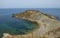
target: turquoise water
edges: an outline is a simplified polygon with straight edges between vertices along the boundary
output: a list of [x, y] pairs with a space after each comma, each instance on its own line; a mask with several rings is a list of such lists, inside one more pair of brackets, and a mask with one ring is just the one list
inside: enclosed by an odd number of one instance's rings
[[58, 17], [57, 19], [60, 20], [60, 9], [54, 8], [28, 8], [30, 9], [25, 8], [22, 9], [22, 8], [17, 9], [17, 8], [13, 9], [0, 9], [0, 37], [1, 37], [3, 33], [8, 33], [16, 35], [17, 33], [17, 35], [21, 34], [25, 34], [28, 33], [34, 29], [38, 27], [37, 26], [36, 22], [32, 22], [20, 19], [13, 18], [12, 15], [13, 14], [19, 13], [24, 11], [27, 10], [31, 10], [29, 9], [35, 10], [38, 10], [44, 13], [45, 13]]
[[[35, 22], [32, 22], [27, 20], [17, 19], [13, 17], [12, 18], [12, 14], [18, 13], [18, 11], [17, 9], [0, 9], [0, 37], [1, 37], [3, 33], [8, 33], [13, 35], [17, 35], [26, 34], [33, 31], [34, 29], [38, 28], [37, 25], [39, 25]], [[19, 11], [20, 13], [21, 11], [22, 10]], [[17, 10], [17, 12], [15, 11]]]

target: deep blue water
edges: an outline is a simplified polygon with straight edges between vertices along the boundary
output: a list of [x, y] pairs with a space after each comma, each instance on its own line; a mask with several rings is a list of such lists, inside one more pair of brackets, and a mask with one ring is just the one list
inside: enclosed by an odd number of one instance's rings
[[26, 33], [26, 30], [30, 30], [29, 31], [33, 29], [35, 26], [33, 26], [37, 24], [32, 24], [31, 22], [23, 20], [20, 20], [12, 17], [12, 14], [20, 13], [26, 10], [38, 10], [44, 13], [46, 13], [50, 15], [52, 15], [58, 17], [59, 17], [58, 19], [60, 19], [60, 14], [60, 9], [58, 8], [27, 8], [29, 9], [25, 8], [16, 8], [12, 9], [0, 9], [0, 35], [6, 32], [8, 32], [14, 34], [22, 34]]

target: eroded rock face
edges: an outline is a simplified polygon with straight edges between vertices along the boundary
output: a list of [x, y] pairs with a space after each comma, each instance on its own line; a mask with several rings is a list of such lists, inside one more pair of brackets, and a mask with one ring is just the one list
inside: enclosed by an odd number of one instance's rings
[[[6, 35], [3, 35], [3, 38], [60, 38], [60, 21], [55, 20], [55, 17], [54, 16], [50, 16], [46, 14], [41, 13], [40, 11], [32, 10], [28, 10], [20, 14], [15, 14], [15, 16], [14, 17], [19, 19], [23, 19], [31, 21], [34, 21], [38, 23], [39, 24], [39, 28], [35, 30], [31, 33], [30, 33], [23, 35], [13, 35], [7, 34], [7, 37], [4, 36]], [[8, 37], [8, 35], [9, 35], [9, 36]]]

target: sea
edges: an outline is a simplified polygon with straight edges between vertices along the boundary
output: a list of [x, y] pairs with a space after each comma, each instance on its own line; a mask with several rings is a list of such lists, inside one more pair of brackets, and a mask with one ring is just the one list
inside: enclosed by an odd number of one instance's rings
[[15, 35], [24, 34], [28, 32], [26, 31], [30, 32], [28, 31], [32, 31], [32, 29], [34, 29], [36, 24], [30, 22], [25, 20], [13, 18], [12, 15], [13, 14], [21, 13], [27, 10], [38, 10], [42, 12], [43, 13], [57, 17], [57, 20], [60, 20], [60, 8], [0, 8], [0, 38], [3, 36], [3, 33], [7, 33]]

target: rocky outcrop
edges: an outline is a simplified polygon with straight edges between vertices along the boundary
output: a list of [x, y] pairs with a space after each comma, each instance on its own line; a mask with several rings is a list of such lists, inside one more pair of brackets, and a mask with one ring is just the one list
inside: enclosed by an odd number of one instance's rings
[[[31, 33], [30, 33], [23, 35], [12, 35], [8, 34], [7, 33], [7, 37], [5, 37], [6, 33], [4, 36], [3, 34], [3, 38], [8, 38], [9, 37], [10, 38], [60, 38], [60, 21], [54, 19], [57, 19], [53, 16], [48, 15], [43, 13], [39, 11], [33, 10], [28, 10], [24, 12], [19, 14], [15, 14], [14, 17], [18, 19], [22, 19], [32, 21], [33, 22], [34, 21], [38, 23], [39, 24], [39, 28], [35, 30]], [[58, 29], [59, 29], [59, 30], [58, 31]], [[56, 34], [55, 35], [55, 33], [56, 33]], [[8, 35], [9, 35], [10, 36], [8, 36]]]

